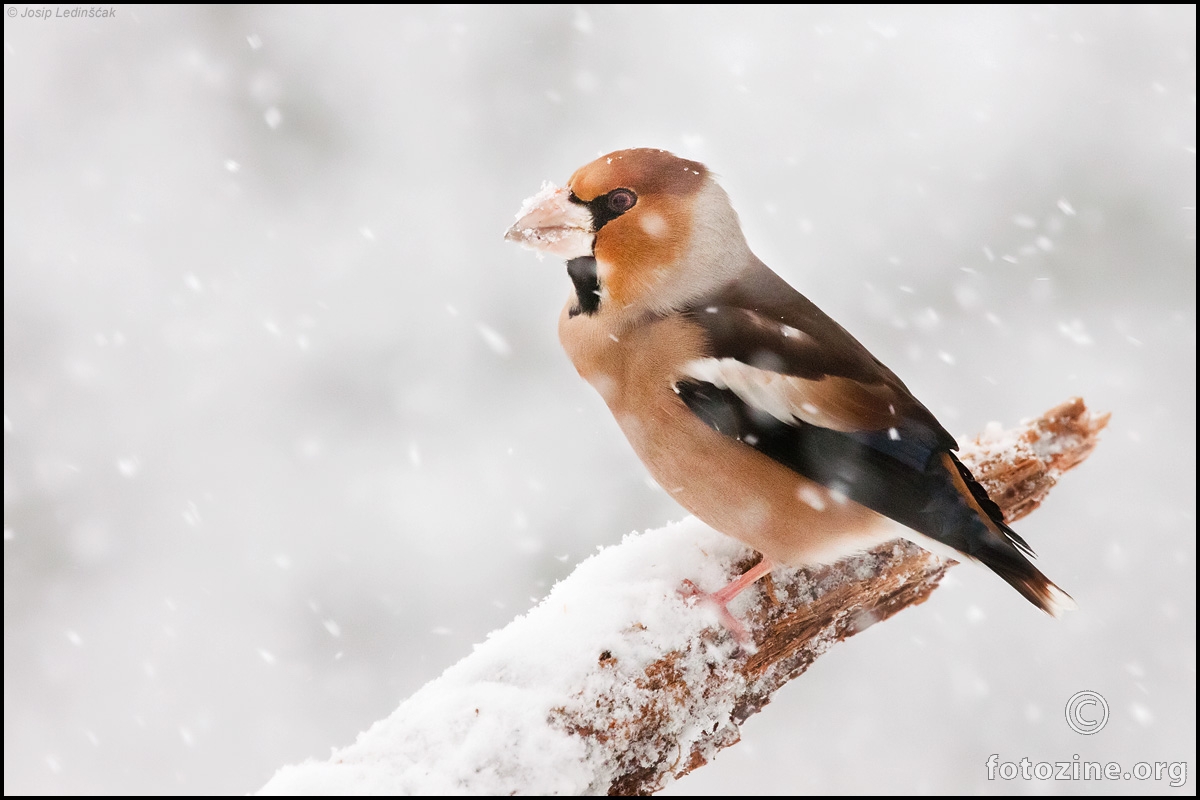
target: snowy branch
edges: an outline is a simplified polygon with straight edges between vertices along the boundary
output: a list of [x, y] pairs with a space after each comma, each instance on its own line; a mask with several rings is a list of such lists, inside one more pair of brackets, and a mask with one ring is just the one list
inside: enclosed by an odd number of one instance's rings
[[[281, 769], [261, 792], [265, 794], [360, 793], [397, 794], [648, 794], [709, 761], [716, 751], [739, 741], [739, 725], [769, 702], [776, 689], [804, 672], [829, 646], [929, 597], [950, 565], [901, 539], [821, 569], [778, 569], [734, 602], [731, 610], [748, 625], [758, 650], [739, 650], [705, 604], [688, 604], [677, 591], [685, 577], [710, 591], [753, 564], [754, 553], [691, 518], [658, 530], [634, 535], [586, 560], [533, 610], [493, 634], [473, 652], [325, 762], [310, 762]], [[1008, 432], [992, 427], [961, 455], [1012, 522], [1039, 506], [1059, 476], [1088, 457], [1109, 416], [1090, 412], [1075, 398]]]

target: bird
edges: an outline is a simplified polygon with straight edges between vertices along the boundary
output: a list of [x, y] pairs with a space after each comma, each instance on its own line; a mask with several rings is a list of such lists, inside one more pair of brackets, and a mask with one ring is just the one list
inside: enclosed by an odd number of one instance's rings
[[575, 170], [563, 188], [548, 182], [524, 203], [504, 238], [565, 262], [572, 289], [558, 319], [558, 338], [579, 375], [596, 389], [653, 479], [695, 517], [763, 554], [759, 562], [719, 591], [704, 596], [716, 603], [727, 627], [742, 639], [746, 633], [728, 611], [728, 602], [775, 567], [823, 565], [902, 536], [940, 556], [985, 565], [1038, 608], [1055, 617], [1075, 607], [1074, 600], [1033, 565], [1031, 547], [1005, 522], [1001, 510], [955, 454], [957, 442], [905, 384], [861, 343], [752, 253], [729, 197], [704, 164], [659, 149], [635, 148], [608, 153]]

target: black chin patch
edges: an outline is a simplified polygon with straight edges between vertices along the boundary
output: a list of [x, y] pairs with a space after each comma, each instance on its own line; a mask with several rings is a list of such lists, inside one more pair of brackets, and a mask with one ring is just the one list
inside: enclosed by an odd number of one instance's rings
[[596, 259], [592, 256], [584, 256], [568, 260], [567, 265], [567, 272], [574, 285], [578, 303], [569, 310], [569, 316], [574, 317], [581, 313], [592, 315], [600, 308], [600, 285], [598, 276]]

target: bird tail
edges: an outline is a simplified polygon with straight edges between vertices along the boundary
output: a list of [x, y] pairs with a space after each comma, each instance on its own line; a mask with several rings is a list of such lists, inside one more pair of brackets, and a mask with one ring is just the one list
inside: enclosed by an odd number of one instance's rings
[[1034, 566], [1028, 557], [1034, 555], [1028, 544], [1004, 522], [1002, 512], [965, 466], [952, 453], [948, 452], [943, 455], [943, 464], [955, 490], [965, 503], [971, 516], [981, 524], [964, 537], [961, 529], [950, 544], [963, 554], [989, 568], [1037, 607], [1054, 617], [1078, 607], [1075, 601]]
[[1059, 617], [1065, 612], [1078, 609], [1075, 601], [1041, 572], [1015, 547], [1002, 545], [997, 547], [986, 547], [983, 552], [971, 556], [997, 574], [1036, 606], [1052, 616]]

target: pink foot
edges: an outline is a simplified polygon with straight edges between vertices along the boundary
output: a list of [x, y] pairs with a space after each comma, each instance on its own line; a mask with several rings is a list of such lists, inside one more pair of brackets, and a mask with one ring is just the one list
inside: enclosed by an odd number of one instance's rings
[[700, 590], [692, 581], [685, 579], [682, 583], [678, 591], [683, 598], [712, 603], [717, 607], [718, 617], [722, 625], [735, 639], [743, 648], [753, 642], [746, 628], [733, 615], [728, 608], [727, 602], [722, 602], [718, 597], [718, 593], [706, 593]]
[[717, 605], [719, 619], [722, 625], [736, 640], [744, 648], [753, 648], [753, 640], [746, 628], [733, 615], [728, 608], [728, 604], [740, 593], [760, 578], [770, 572], [773, 567], [772, 561], [764, 557], [758, 564], [720, 590], [714, 593], [704, 593], [690, 580], [684, 580], [679, 590], [680, 595], [685, 598], [695, 598]]

